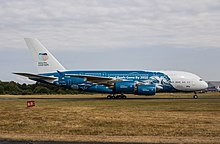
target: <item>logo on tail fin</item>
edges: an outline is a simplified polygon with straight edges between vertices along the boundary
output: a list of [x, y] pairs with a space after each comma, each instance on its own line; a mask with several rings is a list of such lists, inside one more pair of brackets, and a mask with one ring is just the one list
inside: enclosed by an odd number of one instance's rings
[[47, 61], [49, 57], [48, 57], [47, 53], [39, 53], [38, 56], [39, 60], [42, 61]]
[[46, 62], [49, 58], [47, 53], [39, 53], [38, 56], [38, 58], [40, 62], [38, 62], [38, 66], [48, 66], [50, 65]]

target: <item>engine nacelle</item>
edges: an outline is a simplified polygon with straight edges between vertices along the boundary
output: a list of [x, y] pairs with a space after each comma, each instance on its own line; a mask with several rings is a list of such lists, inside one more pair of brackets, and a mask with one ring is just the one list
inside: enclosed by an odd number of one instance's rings
[[147, 85], [138, 85], [137, 88], [136, 94], [139, 95], [155, 95], [156, 93], [156, 86], [153, 84], [149, 84]]
[[131, 81], [123, 81], [119, 82], [116, 82], [114, 86], [114, 89], [115, 93], [125, 93], [129, 94], [130, 93], [134, 93], [135, 91], [135, 83]]
[[156, 86], [153, 84], [141, 85], [137, 85], [135, 82], [131, 81], [122, 81], [120, 82], [116, 82], [114, 86], [114, 92], [117, 93], [130, 94], [145, 95], [155, 95], [156, 93]]

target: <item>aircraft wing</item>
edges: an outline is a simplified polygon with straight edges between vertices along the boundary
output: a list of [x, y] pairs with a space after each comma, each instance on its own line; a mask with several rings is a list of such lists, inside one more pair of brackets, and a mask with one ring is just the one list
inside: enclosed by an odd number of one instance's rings
[[33, 80], [37, 80], [49, 82], [53, 81], [58, 78], [54, 77], [46, 76], [39, 75], [28, 73], [12, 73], [14, 74], [26, 77]]
[[87, 75], [82, 75], [72, 74], [68, 74], [64, 76], [76, 77], [80, 78], [84, 78], [88, 81], [94, 83], [100, 84], [111, 85], [115, 82], [119, 81], [123, 81], [120, 79], [116, 79], [104, 77], [95, 76]]

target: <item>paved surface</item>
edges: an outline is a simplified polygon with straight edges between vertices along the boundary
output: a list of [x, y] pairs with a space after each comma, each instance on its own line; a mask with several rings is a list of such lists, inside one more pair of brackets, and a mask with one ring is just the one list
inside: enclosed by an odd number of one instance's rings
[[[134, 143], [118, 142], [69, 142], [65, 141], [67, 142], [63, 141], [19, 141], [6, 139], [2, 139], [2, 141], [0, 138], [0, 143], [3, 144], [143, 144], [141, 143]], [[151, 144], [158, 144], [156, 143], [150, 143]], [[149, 143], [145, 143], [145, 144], [149, 144]]]
[[[0, 96], [0, 100], [31, 100], [29, 99], [36, 100], [66, 100], [75, 101], [90, 100], [107, 100], [105, 97], [101, 98], [40, 98], [36, 97], [24, 98], [5, 98], [7, 97], [1, 98]], [[126, 100], [191, 100], [189, 99], [193, 100], [193, 98], [183, 98], [185, 97], [177, 98], [155, 98], [157, 97], [153, 98], [149, 98], [145, 97], [147, 98], [127, 98]], [[220, 97], [218, 98], [197, 98], [202, 100], [204, 99], [205, 100], [213, 100], [220, 99]], [[107, 99], [109, 100], [124, 100], [126, 99]]]

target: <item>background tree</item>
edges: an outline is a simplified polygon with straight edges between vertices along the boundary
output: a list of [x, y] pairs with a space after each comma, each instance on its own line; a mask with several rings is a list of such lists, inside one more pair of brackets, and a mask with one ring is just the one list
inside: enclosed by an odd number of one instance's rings
[[4, 87], [0, 85], [0, 94], [5, 94], [4, 89]]
[[4, 82], [0, 81], [0, 94], [20, 95], [24, 95], [39, 94], [79, 94], [81, 93], [86, 94], [86, 92], [80, 92], [76, 90], [69, 89], [63, 88], [65, 87], [60, 87], [52, 85], [40, 83], [30, 84], [20, 84], [12, 81], [10, 82]]

